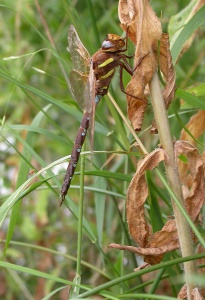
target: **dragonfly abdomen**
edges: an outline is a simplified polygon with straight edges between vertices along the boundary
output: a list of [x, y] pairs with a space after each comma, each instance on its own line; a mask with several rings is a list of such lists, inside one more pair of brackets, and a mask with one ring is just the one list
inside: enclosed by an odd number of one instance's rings
[[61, 205], [64, 200], [71, 183], [72, 178], [74, 174], [80, 155], [82, 147], [84, 143], [88, 128], [89, 127], [90, 115], [88, 112], [85, 112], [81, 123], [78, 132], [71, 155], [71, 158], [68, 166], [67, 169], [63, 184], [61, 190]]

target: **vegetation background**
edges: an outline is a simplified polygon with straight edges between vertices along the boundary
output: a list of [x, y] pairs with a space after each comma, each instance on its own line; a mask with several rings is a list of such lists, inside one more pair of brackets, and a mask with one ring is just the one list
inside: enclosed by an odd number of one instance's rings
[[[83, 289], [72, 291], [76, 298], [89, 297], [93, 299], [124, 299], [140, 298], [140, 293], [146, 293], [147, 299], [175, 299], [183, 281], [177, 279], [182, 273], [179, 264], [174, 263], [166, 269], [157, 265], [155, 273], [145, 270], [137, 275], [132, 271], [142, 260], [130, 254], [108, 249], [110, 242], [130, 244], [125, 220], [125, 204], [127, 188], [136, 168], [136, 163], [139, 159], [139, 153], [135, 151], [135, 156], [127, 155], [130, 146], [134, 141], [107, 97], [103, 98], [96, 112], [95, 141], [92, 165], [90, 151], [86, 157], [83, 239], [79, 245], [78, 209], [79, 205], [79, 165], [65, 204], [60, 208], [59, 194], [68, 160], [65, 156], [71, 153], [74, 142], [82, 115], [82, 111], [72, 97], [68, 87], [69, 73], [72, 67], [67, 47], [67, 34], [69, 25], [73, 24], [86, 48], [91, 55], [99, 48], [107, 33], [122, 34], [118, 18], [118, 0], [103, 1], [91, 0], [32, 1], [10, 0], [0, 2], [0, 71], [1, 81], [0, 106], [1, 126], [0, 155], [0, 200], [2, 204], [10, 197], [0, 214], [1, 229], [0, 233], [2, 254], [0, 277], [0, 298], [9, 300], [32, 299], [68, 299], [68, 287], [77, 282]], [[204, 82], [205, 74], [205, 42], [203, 25], [199, 29], [191, 46], [175, 66], [178, 88], [185, 89]], [[169, 202], [169, 195], [156, 177], [149, 173], [147, 177], [152, 203], [147, 202], [147, 217], [154, 231], [160, 230], [164, 221], [172, 212]], [[199, 109], [204, 109], [204, 85], [201, 84], [199, 97], [201, 105], [196, 107], [185, 102], [182, 107], [179, 99], [175, 99], [169, 110], [171, 130], [174, 137], [179, 139], [182, 128]], [[162, 22], [163, 31], [167, 33], [171, 17], [177, 14], [193, 1], [160, 1], [150, 1], [153, 9]], [[149, 105], [140, 138], [149, 152], [158, 146], [158, 137], [151, 135], [149, 131], [153, 116], [152, 109]], [[119, 88], [119, 76], [117, 71], [109, 90], [126, 116], [126, 98]], [[80, 261], [79, 246], [82, 252], [81, 280], [76, 277], [76, 257]], [[164, 262], [179, 258], [180, 252], [165, 255]], [[199, 151], [203, 150], [204, 134], [200, 139]], [[129, 42], [129, 54], [134, 53], [133, 45]], [[129, 75], [124, 74], [124, 82], [129, 82]], [[40, 174], [33, 179], [30, 177], [40, 170]], [[30, 178], [29, 187], [23, 184]], [[88, 294], [82, 294], [88, 289]]]

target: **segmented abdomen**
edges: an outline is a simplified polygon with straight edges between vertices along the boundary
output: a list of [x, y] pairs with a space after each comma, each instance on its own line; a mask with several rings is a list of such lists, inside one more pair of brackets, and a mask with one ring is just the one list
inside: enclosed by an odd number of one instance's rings
[[61, 205], [64, 200], [71, 183], [72, 178], [74, 174], [79, 158], [80, 154], [87, 132], [89, 125], [90, 118], [90, 114], [87, 112], [85, 112], [81, 123], [78, 132], [74, 145], [71, 155], [71, 158], [68, 166], [67, 169], [63, 184], [61, 190]]

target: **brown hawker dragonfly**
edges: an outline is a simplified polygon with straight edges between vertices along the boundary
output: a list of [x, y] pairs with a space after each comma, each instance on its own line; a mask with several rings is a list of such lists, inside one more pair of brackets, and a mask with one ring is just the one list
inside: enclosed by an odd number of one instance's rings
[[81, 104], [84, 98], [84, 114], [75, 142], [71, 155], [71, 158], [69, 163], [61, 190], [61, 206], [63, 202], [70, 186], [73, 175], [78, 162], [82, 146], [84, 142], [91, 118], [93, 120], [92, 116], [96, 106], [102, 97], [108, 93], [108, 89], [116, 67], [120, 66], [120, 87], [123, 92], [127, 94], [124, 90], [122, 80], [122, 72], [124, 68], [131, 76], [141, 62], [142, 58], [133, 71], [126, 59], [134, 56], [129, 56], [123, 53], [127, 50], [127, 36], [124, 38], [114, 34], [108, 34], [101, 47], [91, 58], [88, 52], [80, 40], [76, 31], [73, 25], [70, 25], [68, 33], [68, 51], [70, 52], [71, 58], [74, 68], [70, 74], [70, 87], [74, 98]]

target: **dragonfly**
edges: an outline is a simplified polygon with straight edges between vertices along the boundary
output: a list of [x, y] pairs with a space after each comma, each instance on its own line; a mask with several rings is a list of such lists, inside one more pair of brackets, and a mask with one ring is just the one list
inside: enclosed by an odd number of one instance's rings
[[68, 32], [68, 50], [70, 53], [73, 65], [73, 69], [70, 74], [70, 89], [73, 96], [78, 103], [84, 102], [84, 110], [83, 117], [76, 138], [62, 186], [60, 198], [61, 200], [60, 206], [62, 205], [71, 183], [80, 155], [90, 123], [93, 122], [95, 109], [101, 98], [108, 93], [109, 86], [115, 72], [116, 67], [119, 67], [120, 71], [120, 88], [124, 93], [133, 97], [124, 90], [122, 78], [123, 69], [127, 71], [132, 76], [134, 72], [141, 62], [144, 57], [140, 59], [136, 67], [132, 69], [128, 62], [129, 57], [130, 59], [134, 55], [126, 55], [128, 40], [128, 34], [123, 38], [115, 34], [107, 34], [106, 38], [103, 42], [100, 49], [90, 57], [89, 53], [81, 41], [74, 26], [70, 25]]

